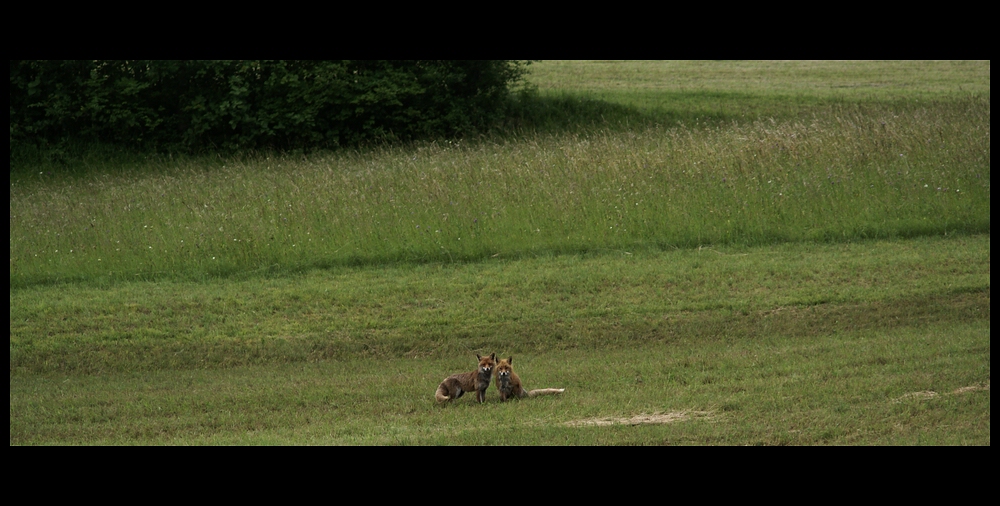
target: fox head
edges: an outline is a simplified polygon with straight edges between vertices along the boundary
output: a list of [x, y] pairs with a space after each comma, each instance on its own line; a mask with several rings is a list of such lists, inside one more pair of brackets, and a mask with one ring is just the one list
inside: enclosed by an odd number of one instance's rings
[[496, 366], [496, 374], [499, 378], [504, 379], [508, 378], [512, 371], [512, 357], [505, 359], [501, 359]]
[[492, 372], [496, 362], [494, 361], [496, 360], [495, 353], [490, 354], [492, 355], [486, 356], [481, 356], [477, 353], [477, 357], [479, 360], [479, 373], [489, 374]]

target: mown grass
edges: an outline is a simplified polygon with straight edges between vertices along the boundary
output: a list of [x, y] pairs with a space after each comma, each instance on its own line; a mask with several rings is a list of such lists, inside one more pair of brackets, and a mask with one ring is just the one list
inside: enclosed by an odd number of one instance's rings
[[[792, 96], [822, 99], [833, 97], [853, 101], [870, 101], [880, 98], [946, 98], [961, 94], [990, 93], [990, 61], [644, 61], [546, 61], [532, 63], [529, 81], [543, 93], [618, 92], [623, 99], [613, 102], [627, 102], [639, 92], [652, 91], [666, 93], [700, 91], [719, 93], [742, 92], [751, 96], [747, 103], [773, 96]], [[668, 93], [657, 100], [662, 104], [673, 103]]]
[[[627, 254], [567, 255], [458, 264], [315, 270], [300, 275], [205, 282], [135, 282], [112, 287], [52, 286], [12, 292], [10, 307], [11, 372], [23, 373], [70, 371], [92, 373], [169, 368], [228, 367], [279, 362], [338, 360], [359, 356], [385, 358], [469, 355], [474, 352], [531, 353], [570, 348], [598, 350], [687, 335], [710, 339], [738, 322], [748, 325], [760, 314], [805, 308], [816, 311], [845, 304], [861, 309], [880, 304], [925, 307], [933, 300], [989, 291], [989, 235], [833, 245], [800, 244], [742, 249], [701, 249]], [[859, 309], [849, 318], [861, 324], [869, 318]]]
[[[552, 256], [518, 260], [392, 268], [364, 267], [269, 279], [131, 283], [110, 287], [43, 287], [15, 292], [11, 302], [11, 443], [149, 444], [154, 443], [253, 444], [785, 444], [989, 444], [989, 235], [824, 245], [804, 244], [718, 250], [702, 249], [627, 255]], [[465, 397], [449, 406], [434, 406], [433, 389], [447, 374], [473, 369], [476, 351], [516, 356], [515, 367], [529, 388], [566, 387], [566, 394], [501, 405], [492, 389], [484, 407]], [[565, 426], [569, 422], [659, 414], [691, 416], [662, 425]]]
[[[339, 153], [252, 154], [226, 159], [91, 153], [75, 160], [16, 158], [13, 153], [10, 187], [10, 444], [989, 444], [989, 195], [989, 63], [540, 62], [535, 67], [536, 94], [526, 94], [507, 134]], [[501, 404], [492, 389], [484, 406], [466, 399], [435, 407], [432, 392], [442, 377], [474, 368], [474, 352], [516, 356], [515, 368], [529, 388], [565, 387], [566, 394]]]
[[[474, 356], [430, 359], [349, 358], [344, 360], [214, 369], [167, 370], [88, 375], [52, 374], [18, 376], [11, 381], [10, 444], [476, 444], [990, 444], [989, 320], [959, 321], [946, 319], [938, 323], [881, 330], [839, 330], [799, 337], [773, 334], [751, 337], [735, 332], [709, 343], [682, 338], [671, 342], [601, 350], [572, 349], [517, 355], [518, 371], [529, 387], [563, 387], [563, 395], [500, 403], [494, 389], [483, 406], [464, 397], [450, 406], [434, 406], [431, 393], [446, 373], [474, 368]], [[672, 423], [593, 426], [587, 422], [654, 414], [678, 416]]]
[[724, 124], [765, 119], [785, 120], [810, 119], [815, 108], [875, 103], [905, 107], [915, 102], [950, 101], [990, 95], [990, 62], [871, 61], [867, 62], [841, 61], [768, 62], [746, 61], [545, 61], [532, 64], [530, 80], [539, 93], [526, 97], [521, 115], [514, 122], [532, 131], [563, 132], [587, 132], [597, 128], [618, 131], [651, 125], [682, 126]]

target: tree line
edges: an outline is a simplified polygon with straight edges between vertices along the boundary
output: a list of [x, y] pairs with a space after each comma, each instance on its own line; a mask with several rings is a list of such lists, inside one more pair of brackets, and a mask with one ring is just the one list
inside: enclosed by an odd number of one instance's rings
[[511, 98], [511, 89], [524, 79], [527, 63], [509, 60], [455, 61], [265, 61], [91, 60], [81, 61], [10, 60], [10, 140], [12, 152], [18, 146], [46, 147], [69, 143], [101, 143], [143, 150], [195, 152], [209, 150], [286, 149], [336, 148], [364, 143], [463, 135], [484, 131], [503, 119]]

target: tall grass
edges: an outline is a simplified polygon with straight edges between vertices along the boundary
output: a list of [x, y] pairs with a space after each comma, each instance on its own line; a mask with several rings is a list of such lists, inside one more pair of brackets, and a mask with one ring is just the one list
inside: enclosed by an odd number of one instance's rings
[[149, 279], [169, 276], [196, 277], [245, 272], [398, 261], [467, 260], [502, 255], [616, 249], [682, 247], [721, 243], [751, 245], [784, 241], [886, 238], [938, 233], [990, 231], [990, 102], [988, 96], [956, 101], [901, 105], [857, 104], [821, 108], [809, 118], [679, 127], [656, 126], [634, 131], [539, 135], [509, 142], [439, 143], [310, 156], [250, 156], [222, 161], [148, 161], [131, 175], [57, 176], [44, 172], [29, 177], [13, 175], [10, 184], [10, 282], [12, 287], [70, 279]]

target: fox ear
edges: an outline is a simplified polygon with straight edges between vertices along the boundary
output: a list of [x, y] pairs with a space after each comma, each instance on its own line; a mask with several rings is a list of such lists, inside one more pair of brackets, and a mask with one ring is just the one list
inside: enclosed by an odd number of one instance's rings
[[508, 364], [511, 364], [512, 366], [512, 357], [509, 357], [508, 360]]
[[478, 354], [476, 354], [478, 360], [480, 360], [483, 358]]
[[492, 353], [490, 357], [491, 357], [491, 359], [495, 361], [496, 360], [496, 356], [495, 352], [493, 353]]

